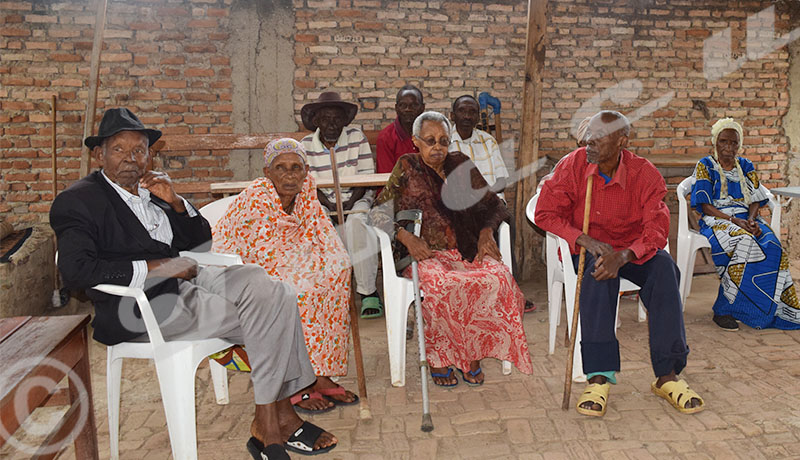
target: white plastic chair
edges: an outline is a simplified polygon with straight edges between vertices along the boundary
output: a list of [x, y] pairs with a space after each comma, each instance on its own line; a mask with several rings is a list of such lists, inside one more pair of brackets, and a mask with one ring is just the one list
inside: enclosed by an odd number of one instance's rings
[[[192, 460], [197, 459], [195, 395], [194, 380], [197, 367], [209, 355], [225, 349], [235, 344], [222, 339], [210, 339], [190, 341], [164, 341], [149, 302], [141, 289], [118, 285], [100, 284], [93, 289], [113, 295], [135, 298], [149, 337], [149, 342], [125, 342], [107, 347], [107, 388], [111, 460], [119, 459], [120, 388], [121, 384], [122, 358], [154, 359], [167, 422], [173, 458]], [[229, 400], [227, 370], [213, 359], [208, 361], [218, 404], [227, 404]], [[226, 266], [242, 264], [241, 258], [236, 255], [184, 251], [179, 255], [193, 258], [201, 265], [217, 265]], [[227, 202], [218, 215], [215, 211], [220, 205], [201, 209], [200, 213], [209, 220], [217, 221], [227, 207]]]
[[[562, 289], [566, 301], [567, 321], [568, 332], [571, 332], [577, 276], [571, 257], [565, 257], [561, 261], [558, 256], [559, 248], [562, 254], [570, 254], [569, 245], [565, 240], [547, 231], [546, 238], [547, 281], [548, 287], [548, 317], [549, 321], [548, 354], [554, 354], [557, 326], [560, 322], [562, 294]], [[575, 354], [573, 360], [573, 380], [580, 382], [585, 381], [580, 350], [581, 331], [579, 326], [576, 337]], [[526, 208], [526, 217], [535, 224], [535, 210], [538, 199], [538, 193], [531, 198]], [[641, 287], [626, 279], [621, 277], [619, 292], [638, 291]], [[638, 306], [638, 322], [646, 321], [646, 311], [640, 299]], [[619, 323], [619, 298], [618, 296], [616, 311], [615, 330]], [[670, 246], [667, 244], [667, 252]]]
[[[405, 385], [406, 344], [406, 332], [408, 308], [414, 300], [414, 291], [412, 281], [396, 274], [391, 242], [388, 235], [377, 227], [372, 227], [378, 237], [380, 246], [383, 277], [385, 312], [387, 335], [389, 350], [390, 370], [392, 385], [396, 387], [401, 387]], [[498, 244], [503, 260], [511, 272], [510, 226], [505, 222], [500, 225], [498, 231], [499, 235]], [[502, 371], [504, 375], [510, 375], [512, 364], [508, 361], [502, 361]]]
[[[681, 274], [680, 292], [684, 306], [691, 289], [697, 250], [704, 248], [711, 248], [708, 239], [697, 231], [689, 228], [688, 222], [690, 210], [687, 205], [686, 195], [690, 194], [695, 181], [694, 177], [690, 176], [683, 180], [676, 188], [679, 206], [679, 214], [677, 244], [677, 264]], [[772, 214], [770, 226], [777, 237], [780, 238], [780, 230], [782, 208], [775, 196], [761, 183], [760, 188], [764, 190], [769, 199], [768, 205]]]
[[[111, 459], [119, 459], [119, 417], [122, 358], [154, 359], [167, 422], [173, 458], [178, 459], [197, 459], [195, 413], [195, 373], [198, 366], [207, 356], [225, 349], [235, 344], [222, 339], [211, 339], [188, 341], [164, 341], [149, 302], [142, 289], [101, 283], [93, 288], [108, 294], [136, 299], [150, 342], [125, 342], [107, 347], [107, 389]], [[228, 404], [227, 378], [225, 368], [210, 359], [210, 367], [218, 404]], [[196, 258], [199, 263], [219, 265], [242, 264], [239, 256], [217, 254], [181, 252], [181, 256]]]
[[204, 206], [200, 210], [200, 212], [209, 223], [212, 228], [215, 226], [218, 221], [222, 218], [228, 207], [236, 198], [238, 194], [230, 196], [228, 196], [210, 203]]

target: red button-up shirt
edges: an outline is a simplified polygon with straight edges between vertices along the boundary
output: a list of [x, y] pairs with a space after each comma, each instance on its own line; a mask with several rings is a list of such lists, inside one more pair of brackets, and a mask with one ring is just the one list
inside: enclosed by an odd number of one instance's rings
[[376, 148], [376, 169], [377, 173], [390, 173], [401, 155], [408, 153], [417, 153], [418, 151], [412, 140], [410, 134], [406, 132], [400, 123], [399, 119], [395, 119], [395, 121], [380, 131], [377, 141]]
[[669, 231], [669, 211], [663, 200], [667, 191], [664, 179], [652, 163], [626, 150], [622, 150], [619, 165], [613, 177], [607, 184], [599, 174], [597, 165], [588, 163], [585, 148], [579, 148], [568, 155], [557, 165], [552, 178], [544, 182], [536, 207], [535, 218], [538, 226], [565, 239], [569, 243], [572, 254], [580, 253], [576, 241], [582, 232], [587, 177], [594, 175], [588, 236], [610, 245], [616, 250], [631, 249], [635, 255], [633, 263], [642, 264], [654, 256], [657, 250], [665, 248]]

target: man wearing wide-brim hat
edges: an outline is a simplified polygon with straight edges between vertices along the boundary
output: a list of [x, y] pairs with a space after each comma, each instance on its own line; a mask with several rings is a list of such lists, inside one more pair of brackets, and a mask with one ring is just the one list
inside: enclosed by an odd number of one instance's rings
[[160, 131], [146, 128], [132, 112], [124, 107], [107, 110], [100, 123], [98, 135], [86, 138], [84, 142], [101, 166], [57, 196], [51, 208], [50, 222], [58, 238], [58, 266], [66, 287], [87, 292], [95, 307], [94, 339], [110, 346], [135, 339], [147, 339], [146, 328], [133, 302], [90, 289], [97, 284], [112, 284], [141, 288], [147, 295], [163, 336], [167, 341], [221, 338], [248, 346], [256, 408], [250, 432], [241, 433], [253, 458], [289, 458], [285, 450], [287, 442], [321, 452], [332, 449], [337, 443], [335, 436], [297, 417], [288, 399], [291, 395], [314, 383], [315, 377], [307, 353], [294, 290], [288, 285], [269, 278], [263, 268], [253, 265], [199, 268], [196, 260], [179, 256], [179, 251], [210, 249], [211, 234], [210, 225], [195, 208], [176, 193], [167, 173], [150, 170], [150, 146], [162, 136]]
[[[354, 120], [358, 110], [358, 105], [343, 100], [337, 92], [322, 92], [316, 101], [308, 103], [301, 108], [301, 116], [304, 126], [313, 133], [302, 139], [308, 158], [310, 172], [317, 179], [332, 179], [330, 149], [334, 149], [340, 177], [361, 174], [373, 174], [375, 170], [374, 160], [368, 141], [360, 129], [348, 125]], [[375, 279], [377, 275], [378, 253], [377, 240], [368, 230], [367, 215], [375, 196], [375, 190], [362, 187], [341, 189], [342, 208], [349, 212], [344, 226], [337, 227], [352, 260], [356, 282], [356, 290], [361, 296], [361, 317], [370, 318], [382, 316], [383, 307], [377, 294]], [[336, 210], [336, 197], [333, 189], [318, 189], [318, 197], [321, 204], [332, 212]]]

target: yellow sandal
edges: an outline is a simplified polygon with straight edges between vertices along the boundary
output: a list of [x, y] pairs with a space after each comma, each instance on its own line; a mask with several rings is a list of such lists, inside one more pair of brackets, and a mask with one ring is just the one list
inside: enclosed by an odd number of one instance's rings
[[[704, 410], [705, 406], [704, 400], [694, 391], [690, 389], [686, 381], [683, 379], [676, 381], [669, 381], [663, 384], [660, 388], [656, 386], [657, 380], [651, 384], [651, 391], [656, 395], [666, 400], [675, 408], [680, 412], [686, 414], [692, 414]], [[695, 407], [688, 408], [684, 405], [693, 398], [700, 400], [700, 405]]]
[[[602, 416], [606, 413], [608, 396], [610, 388], [610, 383], [607, 382], [603, 384], [598, 384], [594, 383], [588, 385], [581, 396], [578, 400], [576, 407], [577, 412], [583, 415], [594, 416]], [[598, 411], [582, 407], [580, 406], [587, 402], [600, 405], [602, 409]]]

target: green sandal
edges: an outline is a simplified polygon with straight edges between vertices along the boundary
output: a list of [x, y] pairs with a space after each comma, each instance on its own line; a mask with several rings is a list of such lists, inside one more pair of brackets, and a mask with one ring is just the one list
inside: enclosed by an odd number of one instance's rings
[[[381, 317], [383, 314], [383, 306], [380, 300], [377, 296], [368, 296], [362, 298], [361, 303], [361, 318], [368, 319]], [[375, 313], [365, 313], [370, 310], [374, 310], [378, 312]]]

